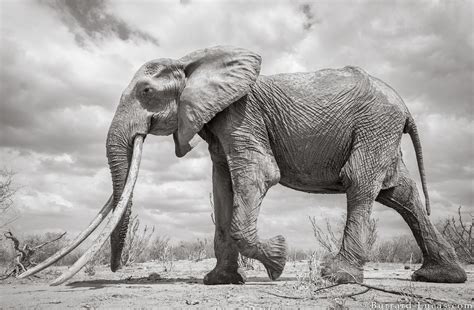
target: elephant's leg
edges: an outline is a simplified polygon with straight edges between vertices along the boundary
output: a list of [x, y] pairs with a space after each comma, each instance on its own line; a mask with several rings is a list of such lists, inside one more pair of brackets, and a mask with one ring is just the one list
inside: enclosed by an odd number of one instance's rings
[[342, 244], [338, 254], [334, 258], [330, 258], [323, 263], [323, 267], [321, 271], [322, 276], [338, 283], [359, 282], [363, 282], [363, 266], [366, 262], [368, 253], [367, 244], [369, 221], [371, 211], [373, 203], [369, 198], [366, 200], [354, 200], [348, 194], [347, 213], [347, 217], [346, 224], [343, 235]]
[[461, 283], [466, 281], [466, 273], [458, 264], [456, 254], [454, 250], [431, 223], [420, 200], [415, 181], [411, 179], [406, 168], [403, 167], [400, 173], [398, 186], [381, 191], [377, 198], [377, 201], [396, 210], [402, 216], [409, 226], [423, 254], [423, 266], [412, 275], [412, 279], [416, 281], [438, 282]]
[[270, 278], [274, 280], [280, 276], [286, 262], [287, 251], [284, 237], [280, 235], [269, 239], [260, 239], [257, 233], [257, 218], [259, 213], [260, 205], [269, 187], [279, 182], [280, 173], [273, 156], [260, 152], [247, 149], [245, 153], [235, 157], [230, 157], [229, 164], [233, 182], [234, 202], [233, 216], [230, 228], [232, 237], [236, 242], [240, 253], [250, 258], [259, 260], [265, 267]]
[[381, 188], [387, 165], [391, 158], [387, 156], [374, 157], [373, 153], [365, 149], [356, 149], [341, 171], [341, 179], [346, 189], [347, 205], [347, 217], [341, 247], [338, 254], [334, 258], [330, 258], [324, 263], [321, 272], [322, 276], [328, 278], [337, 283], [344, 283], [356, 281], [363, 282], [363, 266], [367, 260], [368, 252], [369, 221], [373, 203]]
[[217, 261], [216, 267], [204, 277], [204, 284], [212, 285], [219, 284], [237, 284], [244, 283], [246, 279], [243, 270], [238, 268], [238, 250], [235, 242], [230, 235], [230, 225], [232, 218], [233, 196], [231, 180], [229, 170], [225, 158], [219, 160], [217, 159], [213, 160], [213, 188], [214, 210], [215, 227], [214, 250]]

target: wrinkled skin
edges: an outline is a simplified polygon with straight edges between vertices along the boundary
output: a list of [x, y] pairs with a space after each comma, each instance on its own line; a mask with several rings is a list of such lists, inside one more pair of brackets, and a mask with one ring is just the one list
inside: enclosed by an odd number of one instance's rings
[[[425, 263], [413, 275], [413, 280], [439, 282], [464, 282], [467, 276], [458, 263], [454, 250], [443, 238], [430, 221], [419, 196], [416, 185], [403, 163], [400, 146], [403, 133], [410, 133], [419, 162], [425, 197], [427, 193], [423, 169], [421, 148], [414, 121], [403, 101], [389, 86], [358, 68], [328, 69], [315, 72], [259, 76], [261, 57], [246, 50], [229, 47], [215, 47], [192, 53], [178, 60], [162, 59], [150, 61], [140, 68], [123, 94], [108, 135], [107, 150], [114, 188], [114, 200], [120, 197], [128, 170], [131, 142], [137, 134], [174, 135], [177, 156], [183, 156], [192, 149], [196, 133], [208, 143], [213, 166], [213, 190], [215, 213], [215, 251], [218, 265], [203, 279], [205, 284], [245, 283], [245, 276], [237, 264], [238, 253], [262, 261], [271, 279], [278, 279], [285, 265], [287, 247], [283, 235], [263, 240], [257, 233], [257, 219], [261, 202], [269, 188], [278, 183], [297, 190], [312, 193], [346, 194], [347, 198], [347, 220], [341, 248], [336, 257], [325, 263], [322, 274], [338, 282], [363, 281], [362, 267], [367, 258], [366, 241], [368, 220], [375, 200], [399, 212], [410, 227], [423, 253]], [[116, 270], [120, 265], [120, 257], [132, 203], [112, 235], [111, 269]]]

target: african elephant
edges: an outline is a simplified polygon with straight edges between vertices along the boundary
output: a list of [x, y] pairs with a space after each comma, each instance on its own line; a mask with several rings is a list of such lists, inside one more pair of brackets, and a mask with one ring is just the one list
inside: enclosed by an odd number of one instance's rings
[[[465, 282], [466, 274], [459, 264], [454, 250], [443, 238], [429, 220], [429, 205], [420, 140], [414, 120], [401, 98], [391, 87], [357, 67], [321, 70], [314, 72], [259, 76], [261, 57], [254, 53], [240, 48], [218, 46], [196, 51], [180, 59], [158, 59], [145, 63], [136, 73], [122, 95], [107, 136], [106, 150], [113, 183], [113, 194], [87, 229], [69, 246], [35, 268], [25, 273], [23, 277], [43, 269], [66, 254], [85, 239], [106, 216], [110, 220], [91, 248], [64, 274], [52, 284], [60, 284], [78, 272], [111, 235], [111, 270], [116, 271], [120, 266], [120, 259], [132, 205], [131, 196], [137, 175], [143, 140], [147, 134], [173, 135], [176, 155], [181, 158], [192, 149], [196, 133], [208, 143], [213, 166], [212, 172], [215, 213], [215, 253], [218, 264], [204, 278], [204, 284], [245, 283], [245, 276], [238, 266], [238, 254], [259, 260], [265, 267], [270, 278], [278, 279], [286, 263], [287, 245], [282, 235], [263, 240], [257, 233], [257, 221], [260, 205], [268, 189], [277, 183], [307, 193], [347, 194], [347, 219], [340, 252], [323, 266], [322, 274], [340, 283], [363, 280], [362, 267], [366, 260], [367, 223], [373, 203], [377, 201], [397, 211], [409, 225], [423, 254], [423, 266], [411, 276], [416, 281], [447, 282]], [[414, 181], [403, 162], [400, 145], [403, 133], [409, 133], [415, 149], [425, 200], [425, 212]]]

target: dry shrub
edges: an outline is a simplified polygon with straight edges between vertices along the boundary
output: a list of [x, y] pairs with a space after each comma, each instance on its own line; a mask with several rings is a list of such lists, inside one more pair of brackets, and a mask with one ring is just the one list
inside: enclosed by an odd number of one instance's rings
[[140, 222], [136, 214], [129, 222], [127, 234], [124, 244], [121, 260], [122, 266], [128, 266], [136, 262], [143, 262], [146, 260], [147, 256], [146, 250], [149, 246], [150, 240], [153, 235], [155, 231], [154, 225], [151, 229], [146, 226], [140, 231]]
[[[51, 256], [71, 242], [67, 235], [62, 238], [54, 242], [48, 244], [35, 251], [34, 255], [32, 257], [32, 262], [39, 263]], [[34, 247], [59, 237], [62, 233], [49, 232], [40, 234], [40, 233], [27, 235], [26, 237], [20, 239], [21, 244], [27, 244], [31, 247]], [[16, 256], [16, 252], [14, 251], [13, 244], [4, 238], [0, 245], [0, 263], [6, 263], [11, 261]], [[82, 254], [84, 250], [76, 249], [69, 254], [58, 261], [54, 265], [69, 265], [75, 262]]]
[[246, 270], [255, 270], [256, 268], [256, 260], [242, 255], [239, 252], [238, 261], [238, 266], [243, 269]]
[[203, 239], [198, 238], [194, 241], [184, 241], [180, 242], [178, 246], [173, 247], [173, 254], [175, 259], [180, 260], [187, 260], [198, 261], [202, 260], [206, 258], [210, 258], [214, 257], [214, 252], [213, 245], [207, 238]]
[[315, 251], [307, 253], [306, 266], [303, 270], [297, 269], [296, 277], [296, 281], [293, 285], [293, 289], [295, 290], [304, 292], [310, 296], [307, 297], [314, 297], [314, 291], [318, 288], [330, 284], [328, 279], [321, 277], [321, 253]]
[[88, 275], [91, 276], [95, 275], [96, 271], [96, 267], [100, 265], [104, 265], [109, 264], [110, 259], [111, 255], [110, 238], [109, 238], [104, 244], [101, 248], [87, 263], [84, 268], [84, 272]]
[[409, 262], [416, 263], [421, 263], [423, 258], [421, 251], [414, 238], [412, 235], [403, 235], [388, 240], [384, 240], [378, 243], [375, 248], [372, 252], [371, 259], [373, 261], [382, 262], [405, 263]]
[[167, 237], [157, 236], [151, 243], [148, 249], [148, 260], [154, 260], [160, 262], [163, 266], [165, 272], [172, 271], [174, 264], [174, 259], [172, 246], [169, 243], [169, 238]]
[[[48, 244], [35, 253], [34, 257], [34, 261], [38, 263], [43, 261], [51, 256], [66, 246], [72, 241], [69, 237], [59, 239], [55, 242]], [[23, 242], [26, 244], [37, 245], [48, 241], [57, 238], [61, 233], [47, 232], [42, 234], [34, 234], [26, 236]], [[69, 265], [75, 262], [79, 258], [83, 251], [77, 248], [76, 250], [59, 260], [55, 265]]]
[[[313, 233], [322, 253], [334, 255], [339, 251], [342, 243], [343, 234], [346, 223], [346, 215], [342, 214], [335, 224], [331, 223], [330, 219], [326, 218], [323, 219], [324, 223], [323, 225], [319, 224], [316, 217], [309, 216], [313, 231]], [[369, 218], [368, 234], [367, 239], [367, 248], [370, 256], [377, 238], [377, 227], [378, 219]]]
[[461, 211], [462, 207], [459, 205], [458, 212], [458, 219], [453, 218], [447, 218], [443, 221], [437, 224], [438, 229], [443, 235], [448, 242], [452, 245], [456, 252], [459, 259], [465, 263], [474, 264], [474, 245], [472, 233], [473, 229], [474, 216], [471, 212], [471, 223], [467, 222], [462, 216]]
[[12, 260], [6, 263], [7, 267], [5, 268], [4, 273], [1, 279], [5, 279], [11, 276], [17, 276], [37, 264], [37, 259], [41, 259], [41, 254], [50, 254], [46, 252], [52, 248], [52, 244], [56, 243], [64, 237], [66, 233], [58, 234], [54, 234], [50, 233], [43, 236], [45, 238], [33, 238], [37, 240], [29, 240], [27, 239], [22, 242], [10, 231], [3, 233], [6, 241], [10, 241], [13, 248], [13, 257], [10, 250], [10, 256], [8, 258]]
[[171, 245], [169, 237], [164, 237], [158, 236], [152, 241], [147, 249], [147, 260], [154, 260], [162, 263], [165, 271], [171, 271], [173, 268], [175, 260], [190, 260], [196, 262], [208, 258], [214, 257], [214, 252], [212, 243], [207, 239], [197, 239], [193, 241], [183, 241], [176, 245]]
[[157, 236], [151, 241], [149, 246], [147, 250], [147, 259], [150, 260], [162, 261], [166, 260], [171, 259], [171, 246], [169, 243], [170, 240], [169, 237]]
[[5, 266], [10, 262], [13, 261], [13, 260], [16, 255], [13, 245], [13, 243], [9, 242], [4, 238], [2, 238], [2, 242], [0, 242], [0, 265]]
[[14, 172], [6, 168], [1, 168], [0, 171], [0, 228], [4, 228], [8, 226], [20, 217], [13, 204], [13, 199], [18, 189], [14, 185]]
[[[149, 244], [155, 230], [154, 225], [151, 229], [146, 226], [142, 230], [140, 226], [140, 222], [136, 214], [131, 219], [128, 224], [128, 228], [122, 252], [121, 261], [122, 266], [129, 266], [135, 263], [147, 261], [148, 257]], [[99, 251], [86, 265], [83, 271], [90, 276], [93, 276], [96, 272], [96, 266], [109, 264], [111, 255], [110, 238], [108, 240]]]
[[290, 248], [288, 252], [288, 261], [295, 262], [304, 260], [308, 259], [311, 256], [313, 252], [309, 250], [304, 250], [297, 248]]

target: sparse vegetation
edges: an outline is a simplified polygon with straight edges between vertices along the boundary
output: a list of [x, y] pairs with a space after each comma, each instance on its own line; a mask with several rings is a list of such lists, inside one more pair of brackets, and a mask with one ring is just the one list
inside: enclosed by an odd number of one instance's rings
[[414, 238], [412, 235], [402, 235], [388, 240], [384, 240], [378, 243], [372, 251], [370, 259], [371, 261], [380, 262], [407, 263], [407, 262], [416, 263], [421, 263], [423, 258], [421, 251]]
[[189, 260], [197, 262], [202, 260], [208, 258], [214, 257], [214, 253], [213, 244], [207, 239], [200, 239], [198, 238], [194, 241], [182, 241], [176, 246], [172, 248], [173, 255], [176, 260]]
[[95, 275], [97, 266], [102, 265], [108, 264], [110, 259], [110, 253], [111, 249], [110, 246], [110, 242], [106, 242], [102, 247], [98, 253], [90, 260], [88, 262], [84, 267], [84, 271], [87, 275], [91, 276]]
[[150, 243], [148, 250], [148, 260], [155, 260], [161, 263], [165, 272], [169, 272], [173, 269], [174, 261], [172, 247], [170, 244], [170, 240], [168, 237], [158, 236]]
[[[130, 219], [122, 253], [121, 262], [122, 266], [129, 266], [137, 262], [143, 262], [149, 259], [150, 241], [155, 231], [154, 225], [151, 229], [146, 226], [142, 230], [140, 226], [140, 222], [136, 214]], [[97, 265], [109, 264], [110, 254], [110, 242], [106, 242], [102, 248], [86, 265], [83, 271], [90, 276], [95, 275]]]
[[294, 286], [294, 289], [299, 290], [307, 290], [309, 293], [309, 295], [312, 295], [313, 290], [318, 287], [322, 285], [326, 285], [328, 284], [327, 280], [323, 279], [320, 274], [320, 265], [321, 257], [319, 253], [315, 251], [308, 253], [307, 262], [306, 268], [302, 270], [295, 275], [297, 280]]
[[[379, 286], [356, 283], [344, 285], [333, 284], [320, 276], [321, 267], [320, 263], [328, 248], [337, 249], [334, 245], [339, 242], [344, 224], [342, 220], [338, 223], [332, 224], [329, 220], [323, 219], [324, 226], [320, 231], [319, 236], [325, 236], [322, 240], [337, 241], [332, 245], [326, 246], [320, 245], [320, 249], [316, 251], [306, 251], [294, 249], [289, 250], [288, 264], [287, 269], [294, 274], [296, 281], [289, 281], [278, 289], [270, 291], [263, 285], [261, 292], [265, 293], [261, 298], [275, 297], [287, 300], [294, 299], [305, 301], [326, 300], [329, 309], [349, 309], [357, 297], [364, 296], [366, 300], [369, 292], [377, 291], [393, 298], [401, 298], [407, 302], [428, 304], [445, 303], [443, 299], [432, 298], [433, 294], [426, 290], [416, 290], [411, 282], [402, 287]], [[161, 272], [169, 272], [198, 262], [203, 259], [213, 257], [212, 242], [205, 238], [192, 241], [182, 242], [176, 245], [171, 244], [169, 238], [155, 235], [153, 229], [142, 228], [138, 219], [134, 216], [130, 222], [129, 233], [136, 236], [127, 236], [126, 246], [124, 250], [124, 254], [128, 252], [136, 259], [129, 260], [128, 265], [133, 265], [133, 262], [155, 261], [164, 268], [152, 274], [160, 278]], [[421, 254], [413, 237], [409, 235], [405, 235], [387, 240], [380, 240], [372, 246], [371, 257], [372, 261], [405, 263], [411, 260], [415, 263], [421, 262]], [[110, 246], [108, 241], [99, 254], [87, 265], [83, 272], [90, 276], [99, 274], [98, 279], [102, 278], [104, 270], [96, 267], [108, 263], [110, 256]], [[65, 237], [42, 247], [43, 251], [37, 251], [38, 262], [56, 251], [69, 241]], [[240, 266], [248, 270], [250, 274], [259, 273], [259, 276], [264, 276], [264, 270], [257, 261], [240, 256], [239, 261]], [[57, 235], [50, 233], [38, 235], [26, 236], [25, 242], [39, 245]], [[151, 275], [145, 278], [128, 279], [129, 283], [140, 283], [151, 280]], [[73, 259], [69, 258], [68, 265], [81, 253], [79, 252]], [[205, 265], [206, 271], [209, 263], [204, 261], [200, 268]], [[133, 249], [137, 249], [139, 253], [133, 254]], [[0, 260], [4, 252], [0, 251]], [[314, 217], [311, 223], [315, 222]]]
[[38, 255], [34, 255], [37, 253], [41, 253], [41, 250], [51, 244], [61, 239], [66, 233], [61, 234], [55, 236], [55, 237], [43, 242], [34, 242], [34, 243], [27, 241], [23, 242], [23, 247], [15, 235], [10, 231], [4, 233], [5, 240], [10, 240], [13, 244], [14, 249], [16, 253], [14, 259], [9, 262], [10, 268], [7, 267], [7, 269], [1, 277], [0, 275], [0, 279], [5, 279], [11, 276], [15, 277], [26, 271], [30, 267], [34, 266], [38, 263], [32, 259], [41, 257]]
[[238, 263], [239, 267], [244, 269], [245, 270], [255, 270], [256, 266], [256, 262], [255, 260], [239, 254], [238, 261]]
[[461, 210], [462, 208], [460, 205], [458, 208], [458, 217], [457, 219], [454, 217], [446, 219], [437, 225], [439, 230], [447, 240], [451, 244], [455, 250], [459, 259], [465, 263], [474, 264], [474, 251], [473, 232], [474, 214], [470, 212], [471, 219], [470, 223], [463, 219]]
[[[377, 227], [378, 219], [369, 219], [369, 234], [367, 239], [369, 252], [369, 260], [374, 262], [413, 263], [421, 263], [423, 258], [415, 239], [412, 235], [405, 235], [399, 236], [386, 240], [381, 240], [377, 241]], [[309, 217], [313, 230], [314, 235], [320, 250], [323, 255], [329, 254], [334, 255], [339, 249], [341, 244], [345, 222], [345, 215], [343, 215], [334, 223], [327, 218], [322, 219], [322, 225], [318, 223], [315, 217]]]
[[150, 241], [155, 231], [154, 225], [151, 229], [145, 226], [141, 232], [140, 227], [140, 222], [136, 214], [129, 222], [127, 235], [125, 240], [123, 252], [122, 253], [121, 262], [123, 266], [127, 266], [132, 264], [136, 262], [144, 262], [147, 258], [147, 253], [146, 249], [148, 249]]
[[[346, 219], [346, 215], [342, 214], [335, 224], [331, 223], [330, 218], [323, 218], [324, 225], [319, 224], [315, 216], [309, 216], [313, 231], [314, 236], [323, 254], [328, 254], [333, 255], [338, 252], [342, 242], [343, 233]], [[377, 237], [377, 227], [378, 219], [369, 218], [367, 242], [367, 248], [369, 252], [369, 257], [373, 250]]]
[[11, 224], [20, 217], [18, 215], [15, 211], [13, 204], [13, 198], [17, 191], [17, 188], [14, 187], [13, 182], [14, 173], [6, 168], [2, 168], [0, 171], [0, 229], [4, 228]]

